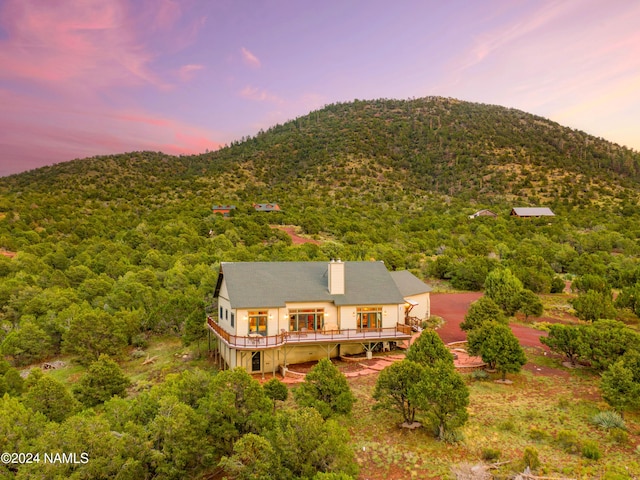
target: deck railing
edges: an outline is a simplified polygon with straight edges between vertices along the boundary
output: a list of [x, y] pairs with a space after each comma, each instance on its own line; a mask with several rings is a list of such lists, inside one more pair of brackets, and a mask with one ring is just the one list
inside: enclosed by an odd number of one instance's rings
[[278, 347], [287, 344], [305, 344], [357, 340], [384, 340], [405, 339], [412, 334], [410, 325], [398, 324], [394, 327], [363, 329], [350, 329], [316, 330], [290, 332], [284, 331], [280, 334], [271, 336], [256, 334], [241, 336], [230, 334], [217, 324], [213, 317], [207, 317], [207, 324], [223, 341], [234, 348], [245, 349], [261, 349]]

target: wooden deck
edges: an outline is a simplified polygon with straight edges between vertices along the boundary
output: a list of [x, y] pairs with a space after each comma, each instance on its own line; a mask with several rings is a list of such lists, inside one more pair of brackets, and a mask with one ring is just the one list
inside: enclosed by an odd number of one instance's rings
[[410, 325], [398, 324], [394, 327], [371, 329], [340, 329], [334, 328], [321, 331], [291, 332], [284, 331], [280, 334], [271, 336], [264, 336], [257, 334], [242, 336], [230, 334], [219, 326], [212, 317], [207, 317], [207, 324], [217, 337], [231, 347], [238, 350], [260, 350], [276, 348], [286, 345], [299, 345], [325, 343], [349, 343], [391, 341], [403, 341], [411, 338], [412, 333]]

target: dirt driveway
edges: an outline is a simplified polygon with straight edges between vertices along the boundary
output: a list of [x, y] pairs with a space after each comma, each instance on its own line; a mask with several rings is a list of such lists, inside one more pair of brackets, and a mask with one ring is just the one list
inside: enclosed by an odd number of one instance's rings
[[[464, 319], [464, 317], [471, 303], [484, 295], [480, 292], [465, 292], [463, 293], [437, 293], [431, 294], [431, 314], [442, 317], [445, 321], [444, 325], [437, 331], [445, 343], [447, 343], [466, 340], [466, 333], [460, 329], [459, 325]], [[513, 324], [509, 326], [513, 332], [520, 341], [521, 345], [532, 347], [545, 348], [538, 339], [542, 336], [546, 336], [546, 332], [540, 331], [526, 326]]]

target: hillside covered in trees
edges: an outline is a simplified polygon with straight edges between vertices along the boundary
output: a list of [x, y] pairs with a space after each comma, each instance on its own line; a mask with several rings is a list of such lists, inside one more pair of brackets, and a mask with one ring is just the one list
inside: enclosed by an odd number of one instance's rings
[[[220, 261], [345, 260], [383, 260], [390, 269], [410, 269], [421, 278], [447, 280], [456, 289], [481, 290], [490, 271], [507, 266], [529, 290], [544, 294], [564, 288], [564, 280], [578, 277], [607, 283], [602, 296], [617, 288], [621, 302], [607, 304], [607, 315], [634, 322], [640, 312], [640, 153], [517, 110], [434, 97], [411, 100], [379, 100], [334, 104], [204, 155], [175, 157], [153, 152], [138, 152], [72, 161], [0, 179], [0, 281], [0, 350], [15, 368], [65, 355], [88, 367], [105, 355], [119, 360], [157, 335], [180, 335], [188, 346], [204, 336], [203, 320], [211, 302]], [[556, 217], [523, 219], [508, 216], [513, 207], [549, 206]], [[4, 367], [0, 371], [0, 392], [18, 395], [23, 387], [17, 385]], [[316, 243], [295, 244], [275, 225], [291, 225]], [[237, 207], [228, 220], [212, 213], [212, 204], [233, 204]], [[174, 396], [160, 402], [161, 393], [153, 399], [157, 411], [188, 402]], [[278, 202], [282, 212], [256, 212], [252, 203]], [[499, 217], [468, 219], [470, 215], [481, 208], [491, 208]], [[32, 440], [44, 431], [46, 419], [41, 418], [34, 434]], [[100, 418], [101, 428], [108, 435], [110, 418]], [[186, 420], [192, 413], [181, 406]]]

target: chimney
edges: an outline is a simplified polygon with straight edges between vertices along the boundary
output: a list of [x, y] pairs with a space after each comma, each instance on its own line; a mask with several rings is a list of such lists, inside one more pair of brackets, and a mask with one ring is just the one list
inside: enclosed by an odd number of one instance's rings
[[345, 292], [345, 264], [339, 259], [337, 260], [331, 260], [329, 264], [328, 275], [328, 283], [329, 293], [333, 295], [343, 295]]

